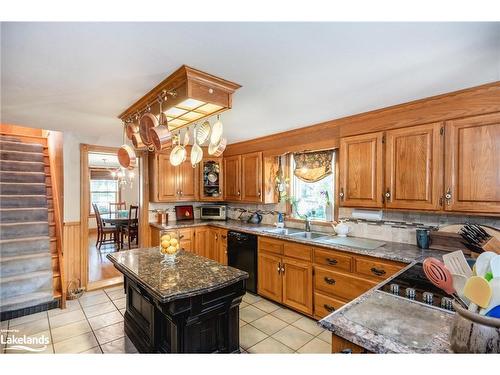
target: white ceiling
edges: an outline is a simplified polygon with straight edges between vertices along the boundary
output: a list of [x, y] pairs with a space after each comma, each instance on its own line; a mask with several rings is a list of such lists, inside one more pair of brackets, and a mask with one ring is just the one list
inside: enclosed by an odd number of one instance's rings
[[494, 81], [500, 80], [500, 23], [176, 23], [1, 23], [1, 68], [2, 122], [73, 132], [85, 137], [120, 138], [120, 123], [115, 116], [181, 65], [186, 64], [243, 85], [233, 97], [233, 110], [223, 115], [226, 135], [230, 143], [316, 123], [394, 104]]

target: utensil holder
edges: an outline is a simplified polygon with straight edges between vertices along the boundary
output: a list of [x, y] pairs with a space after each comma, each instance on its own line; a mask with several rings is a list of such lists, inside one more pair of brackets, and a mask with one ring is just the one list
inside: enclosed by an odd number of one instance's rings
[[450, 339], [451, 348], [456, 353], [500, 353], [500, 319], [496, 318], [488, 317], [467, 310], [463, 308], [457, 303], [453, 301], [453, 306], [456, 312], [451, 326]]

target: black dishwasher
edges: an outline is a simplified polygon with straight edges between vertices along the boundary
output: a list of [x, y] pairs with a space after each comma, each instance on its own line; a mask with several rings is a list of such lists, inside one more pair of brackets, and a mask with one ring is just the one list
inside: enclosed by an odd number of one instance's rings
[[228, 255], [228, 265], [246, 272], [249, 274], [246, 285], [246, 289], [254, 293], [257, 293], [257, 236], [250, 234], [233, 231], [228, 231], [228, 243], [227, 247]]

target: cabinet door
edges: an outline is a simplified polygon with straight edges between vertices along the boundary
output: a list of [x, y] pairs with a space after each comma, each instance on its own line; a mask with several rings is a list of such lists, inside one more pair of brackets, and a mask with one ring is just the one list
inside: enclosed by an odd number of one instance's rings
[[193, 236], [194, 232], [192, 228], [188, 228], [179, 230], [180, 237], [180, 244], [182, 249], [186, 251], [192, 252], [193, 250]]
[[218, 261], [219, 255], [218, 257], [219, 247], [219, 230], [216, 228], [209, 228], [208, 243], [207, 253], [207, 257], [213, 260]]
[[209, 236], [210, 232], [208, 227], [200, 227], [195, 229], [195, 243], [194, 250], [195, 254], [206, 257], [210, 256], [209, 255], [208, 247], [209, 245]]
[[177, 200], [182, 201], [192, 201], [197, 199], [197, 189], [198, 165], [194, 169], [191, 164], [188, 160], [180, 164], [177, 168], [177, 187], [179, 195]]
[[281, 257], [265, 253], [259, 253], [258, 258], [258, 294], [280, 303], [282, 302], [282, 277], [280, 272], [281, 262]]
[[386, 145], [385, 152], [386, 156], [385, 171], [385, 203], [387, 208], [397, 208], [427, 210], [437, 210], [441, 208], [440, 201], [442, 194], [443, 172], [443, 149], [442, 122], [393, 130], [386, 132]]
[[312, 264], [307, 262], [299, 261], [284, 257], [282, 260], [283, 268], [283, 296], [282, 303], [305, 314], [312, 315], [313, 311], [313, 300], [312, 269]]
[[171, 165], [169, 158], [169, 154], [157, 154], [157, 181], [152, 183], [158, 183], [158, 190], [157, 188], [158, 195], [157, 199], [160, 201], [169, 202], [176, 201], [177, 197], [177, 188], [176, 184], [177, 174], [177, 168]]
[[383, 158], [382, 146], [383, 132], [377, 132], [364, 135], [342, 138], [340, 144], [340, 162], [339, 166], [340, 182], [339, 197], [340, 206], [353, 207], [382, 207], [383, 203], [382, 199], [383, 171]]
[[224, 189], [223, 193], [226, 200], [232, 201], [236, 201], [241, 200], [241, 156], [239, 155], [229, 157], [224, 159]]
[[445, 162], [445, 210], [491, 213], [500, 213], [500, 114], [491, 114], [450, 121], [446, 123], [445, 132], [446, 151]]
[[248, 202], [262, 202], [262, 153], [259, 152], [242, 155], [241, 160], [242, 200]]
[[223, 229], [219, 229], [219, 233], [218, 252], [218, 262], [224, 265], [228, 265], [227, 254], [227, 230]]
[[224, 178], [223, 177], [223, 158], [204, 158], [200, 164], [199, 173], [199, 197], [201, 201], [218, 201], [222, 200]]

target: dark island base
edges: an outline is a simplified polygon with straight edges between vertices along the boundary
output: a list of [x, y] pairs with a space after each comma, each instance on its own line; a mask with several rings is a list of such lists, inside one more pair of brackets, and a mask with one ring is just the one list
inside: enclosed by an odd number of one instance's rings
[[224, 288], [198, 295], [163, 303], [157, 300], [132, 280], [125, 276], [126, 310], [124, 316], [125, 332], [140, 353], [239, 353], [239, 306], [245, 291], [245, 279]]

